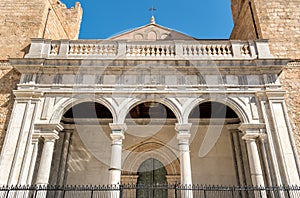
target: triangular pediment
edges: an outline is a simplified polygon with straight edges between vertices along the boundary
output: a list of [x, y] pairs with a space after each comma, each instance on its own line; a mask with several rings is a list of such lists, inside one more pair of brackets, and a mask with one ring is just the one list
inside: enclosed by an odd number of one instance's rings
[[147, 41], [166, 40], [195, 40], [195, 38], [169, 28], [164, 27], [156, 24], [151, 24], [150, 22], [150, 24], [140, 27], [112, 37], [108, 39], [111, 40], [117, 40], [138, 41]]

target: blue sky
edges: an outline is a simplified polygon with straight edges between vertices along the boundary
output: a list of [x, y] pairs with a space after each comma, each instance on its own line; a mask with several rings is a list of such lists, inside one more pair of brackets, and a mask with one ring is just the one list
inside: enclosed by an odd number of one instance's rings
[[206, 39], [224, 39], [229, 38], [233, 25], [230, 3], [230, 0], [213, 0], [209, 1], [199, 0], [129, 0], [126, 1], [122, 0], [60, 0], [69, 7], [74, 6], [77, 1], [81, 3], [84, 12], [80, 35], [80, 39], [104, 39], [124, 31], [147, 24], [151, 18], [151, 13], [148, 9], [152, 7], [153, 4], [156, 9], [155, 16], [157, 24], [165, 26], [179, 31], [197, 38]]

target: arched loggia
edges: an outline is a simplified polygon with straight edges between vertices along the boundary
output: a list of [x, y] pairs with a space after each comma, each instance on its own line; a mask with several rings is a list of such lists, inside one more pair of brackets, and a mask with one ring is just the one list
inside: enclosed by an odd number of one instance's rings
[[[78, 103], [66, 110], [62, 117], [61, 123], [65, 129], [59, 133], [59, 138], [56, 143], [52, 162], [52, 166], [50, 180], [50, 184], [61, 185], [80, 184], [83, 177], [85, 179], [85, 183], [97, 183], [103, 184], [107, 183], [109, 165], [110, 161], [111, 130], [108, 124], [113, 122], [113, 116], [110, 110], [102, 104], [91, 101], [86, 101], [84, 102]], [[95, 182], [92, 177], [86, 177], [87, 172], [89, 174], [99, 175], [97, 182]]]
[[[176, 153], [176, 149], [178, 148], [178, 142], [176, 139], [175, 123], [177, 123], [177, 119], [175, 113], [168, 107], [162, 103], [151, 101], [140, 103], [131, 108], [126, 117], [125, 122], [128, 128], [125, 134], [125, 138], [123, 141], [123, 153], [126, 153], [121, 180], [124, 184], [130, 182], [136, 183], [138, 177], [136, 167], [132, 169], [132, 165], [126, 163], [134, 163], [136, 159], [127, 160], [134, 156], [139, 159], [149, 158], [151, 156], [162, 160], [164, 167], [168, 170], [173, 166], [179, 167], [178, 163], [179, 163], [177, 156], [174, 154], [171, 156], [166, 157], [166, 152], [171, 153]], [[167, 172], [168, 180], [169, 183], [179, 182], [180, 178], [180, 170]], [[140, 159], [135, 165], [141, 163]], [[158, 147], [153, 145], [161, 145]], [[140, 148], [137, 151], [136, 148]], [[135, 177], [135, 180], [131, 179]]]
[[213, 101], [206, 101], [199, 104], [192, 109], [189, 115], [189, 122], [192, 123], [192, 127], [191, 131], [192, 135], [190, 140], [191, 160], [192, 167], [193, 183], [216, 184], [247, 185], [251, 185], [251, 179], [248, 177], [247, 172], [248, 165], [246, 148], [244, 143], [241, 139], [241, 135], [237, 129], [241, 121], [238, 113], [233, 109], [224, 103]]

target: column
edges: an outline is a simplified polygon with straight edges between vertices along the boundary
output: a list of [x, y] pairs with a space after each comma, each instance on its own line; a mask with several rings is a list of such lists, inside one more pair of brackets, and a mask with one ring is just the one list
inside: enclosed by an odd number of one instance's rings
[[61, 125], [55, 125], [54, 131], [52, 128], [54, 125], [39, 125], [40, 129], [39, 132], [40, 136], [44, 139], [44, 143], [40, 161], [40, 163], [37, 175], [36, 184], [39, 185], [47, 185], [49, 181], [53, 155], [55, 143], [56, 139], [59, 139], [58, 132], [63, 129]]
[[273, 178], [272, 169], [270, 163], [269, 153], [267, 147], [267, 142], [266, 144], [267, 139], [267, 135], [260, 135], [258, 141], [260, 147], [261, 153], [263, 159], [262, 160], [262, 164], [264, 168], [267, 184], [267, 186], [276, 186], [272, 182], [276, 180]]
[[241, 142], [240, 133], [241, 135], [241, 131], [238, 130], [238, 126], [236, 125], [228, 125], [227, 127], [230, 132], [231, 136], [231, 140], [233, 156], [236, 174], [237, 181], [237, 185], [240, 186], [246, 186], [247, 184], [245, 169], [247, 170], [246, 164], [244, 164], [243, 155], [240, 140]]
[[59, 167], [57, 182], [58, 185], [63, 185], [65, 184], [65, 180], [67, 171], [68, 160], [70, 147], [71, 139], [73, 134], [73, 130], [65, 130], [64, 133], [64, 139], [63, 146], [61, 151]]
[[31, 185], [32, 183], [32, 181], [33, 177], [36, 164], [37, 156], [38, 156], [38, 152], [39, 142], [40, 140], [38, 135], [33, 135], [32, 138], [32, 147], [33, 147], [31, 160], [29, 169], [28, 173], [27, 184]]
[[[178, 122], [175, 126], [175, 130], [178, 132], [177, 137], [177, 138], [179, 142], [179, 150], [181, 178], [181, 185], [188, 188], [191, 187], [192, 183], [191, 164], [190, 155], [189, 142], [191, 134], [190, 133], [191, 124], [178, 124]], [[193, 197], [192, 190], [182, 190], [181, 194], [183, 198], [191, 198]]]
[[[262, 135], [264, 135], [263, 130], [266, 126], [263, 124], [242, 124], [239, 128], [245, 135], [241, 138], [246, 141], [246, 145], [248, 153], [248, 158], [250, 167], [250, 171], [252, 183], [254, 186], [263, 187], [265, 186], [262, 167], [261, 164], [258, 148], [256, 141]], [[258, 191], [254, 192], [255, 197], [260, 198], [266, 198], [266, 192], [262, 190], [263, 191]]]
[[112, 131], [111, 135], [112, 141], [112, 146], [111, 144], [112, 149], [111, 154], [111, 160], [110, 167], [109, 172], [110, 170], [110, 176], [109, 181], [110, 179], [110, 184], [115, 185], [120, 184], [121, 182], [121, 178], [122, 158], [122, 142], [124, 138], [125, 138], [124, 133], [126, 130], [127, 129], [126, 124], [120, 124], [110, 123], [110, 125], [109, 125]]
[[37, 93], [31, 95], [27, 93], [24, 96], [21, 90], [17, 90], [13, 93], [17, 96], [16, 97], [12, 113], [3, 145], [0, 157], [0, 185], [22, 185], [26, 184], [26, 180], [28, 171], [28, 167], [31, 160], [27, 153], [31, 154], [30, 153], [31, 145], [32, 126], [37, 114], [37, 112], [40, 101], [39, 97], [42, 96]]
[[250, 171], [253, 185], [256, 186], [264, 186], [264, 182], [261, 164], [259, 155], [258, 150], [257, 144], [256, 143], [256, 139], [260, 136], [256, 134], [247, 134], [243, 136], [243, 138], [246, 142], [248, 154], [249, 161], [250, 167]]

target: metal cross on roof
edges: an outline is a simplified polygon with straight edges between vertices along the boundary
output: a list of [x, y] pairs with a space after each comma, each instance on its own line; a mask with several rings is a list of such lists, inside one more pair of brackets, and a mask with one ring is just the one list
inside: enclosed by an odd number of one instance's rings
[[153, 16], [154, 16], [154, 12], [157, 10], [153, 5], [150, 9], [149, 7], [149, 11], [151, 11], [152, 15]]

